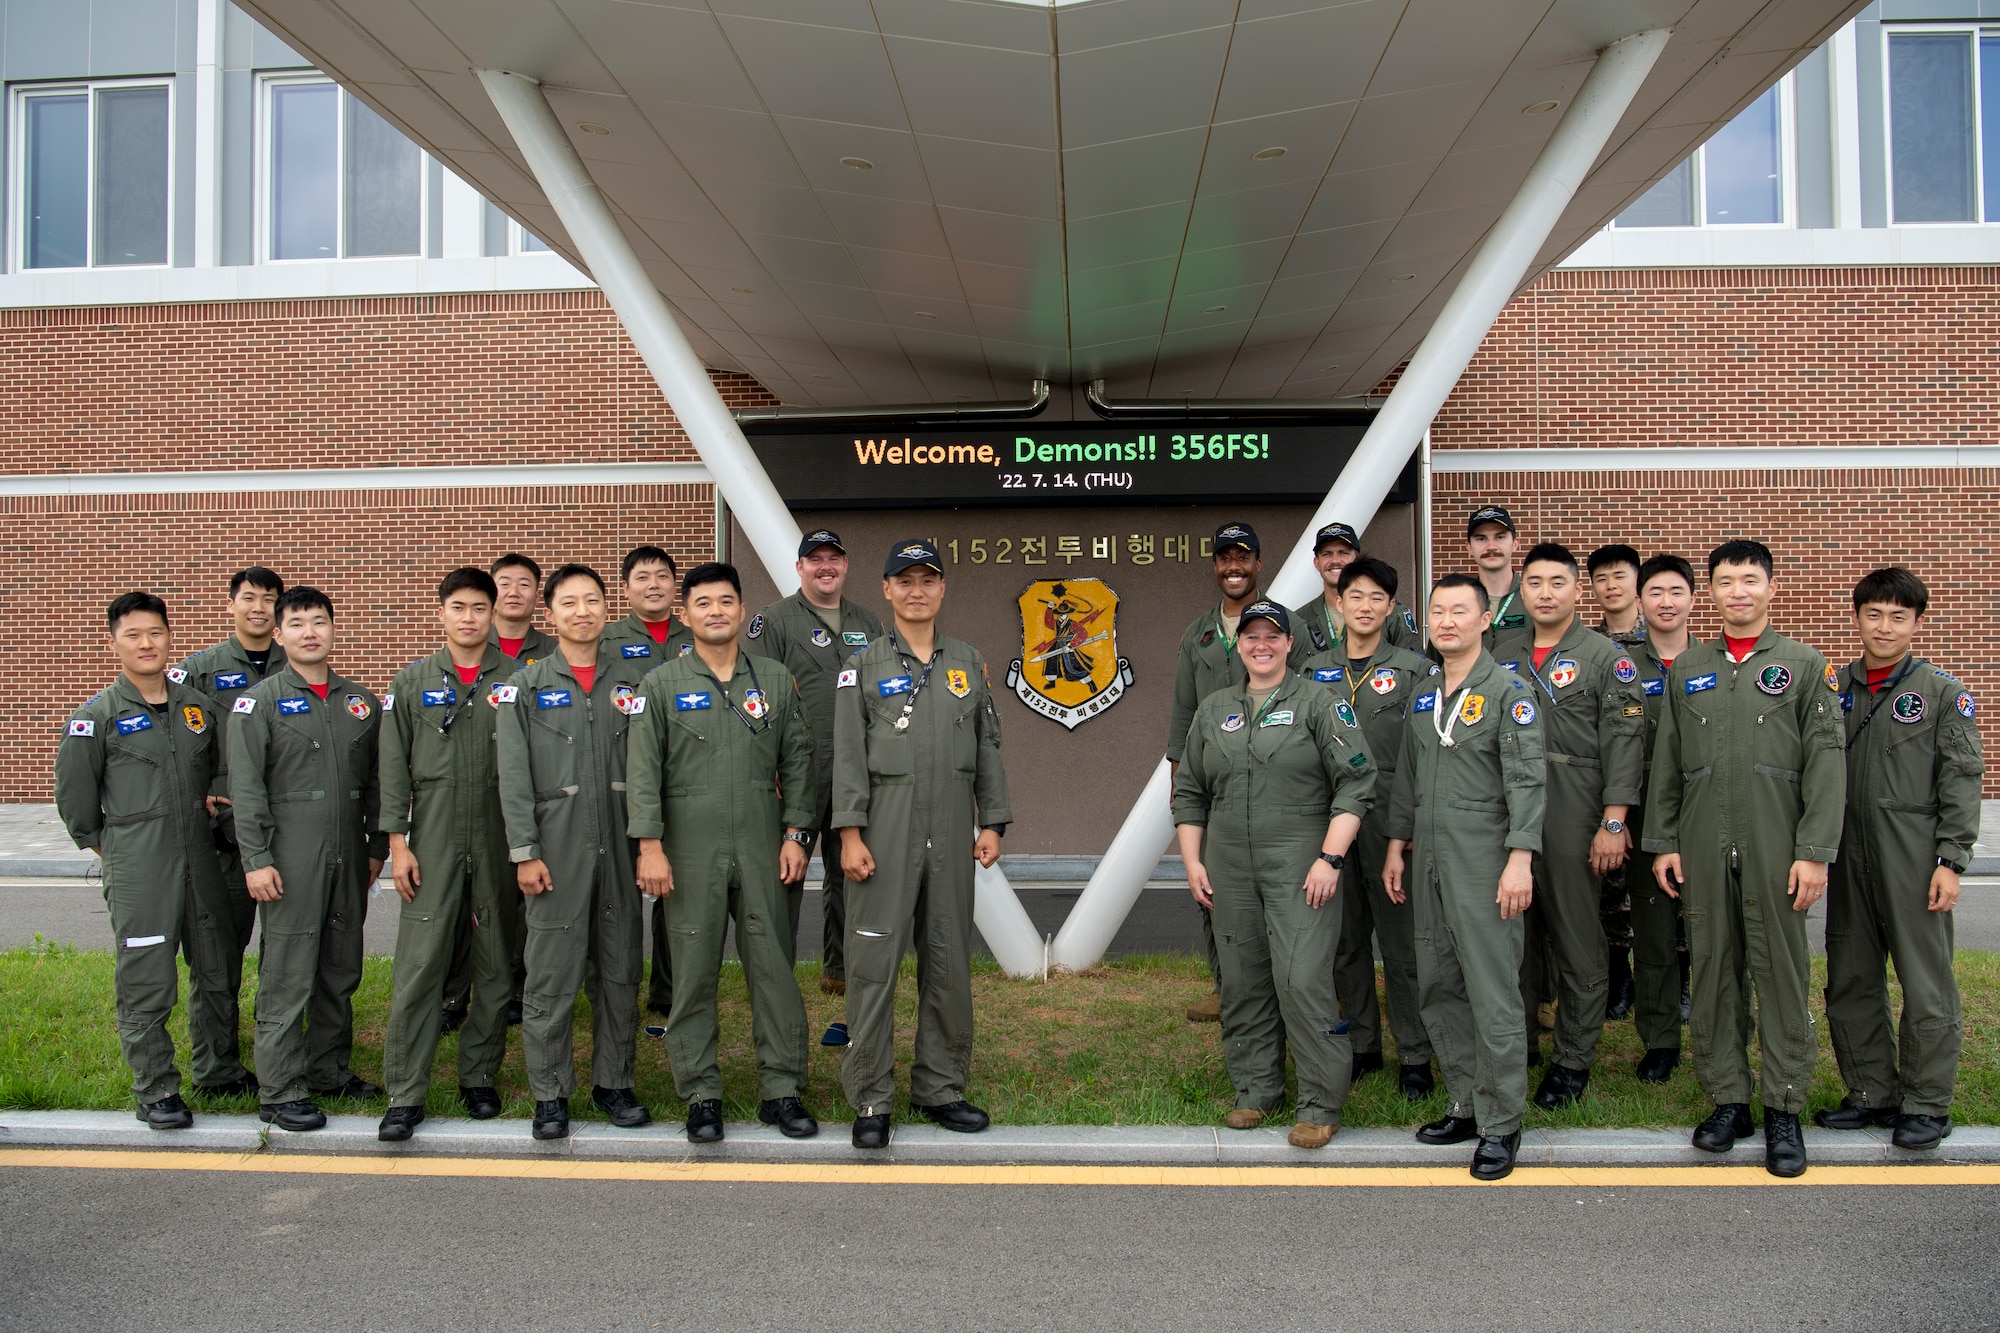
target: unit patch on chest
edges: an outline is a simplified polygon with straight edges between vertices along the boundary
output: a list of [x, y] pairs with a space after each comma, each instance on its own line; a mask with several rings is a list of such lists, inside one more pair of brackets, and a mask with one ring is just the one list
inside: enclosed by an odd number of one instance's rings
[[201, 707], [193, 705], [183, 706], [182, 713], [185, 726], [192, 733], [198, 735], [205, 733], [209, 725], [207, 716]]
[[831, 646], [832, 640], [830, 633], [823, 627], [815, 627], [812, 631], [810, 637], [813, 646], [824, 647]]
[[1577, 663], [1569, 659], [1559, 659], [1551, 669], [1549, 676], [1551, 686], [1560, 689], [1572, 684], [1578, 678], [1579, 670]]
[[[372, 715], [372, 707], [364, 696], [357, 694], [348, 694], [345, 699], [345, 705], [348, 712], [358, 720], [365, 720]], [[455, 691], [453, 697], [455, 701]]]
[[1914, 724], [1922, 720], [1926, 712], [1926, 701], [1920, 693], [1913, 691], [1907, 691], [1895, 697], [1890, 706], [1892, 715], [1899, 723]]
[[1468, 694], [1463, 698], [1458, 710], [1459, 720], [1468, 725], [1477, 724], [1484, 717], [1485, 697], [1479, 694]]
[[1614, 667], [1614, 674], [1621, 683], [1630, 683], [1637, 679], [1637, 670], [1635, 666], [1629, 659], [1621, 657]]
[[947, 671], [946, 684], [948, 691], [955, 696], [961, 698], [967, 697], [970, 691], [969, 673], [963, 670], [953, 669]]
[[1370, 688], [1379, 695], [1386, 695], [1393, 692], [1396, 687], [1396, 671], [1389, 667], [1376, 668], [1371, 674], [1369, 681]]
[[1773, 664], [1762, 669], [1757, 676], [1757, 685], [1760, 690], [1770, 695], [1781, 695], [1789, 688], [1793, 678], [1789, 668], [1781, 664]]
[[743, 711], [751, 720], [760, 720], [765, 717], [769, 710], [767, 699], [763, 691], [757, 688], [752, 688], [745, 691], [743, 702]]
[[1244, 715], [1240, 713], [1233, 713], [1226, 716], [1219, 728], [1224, 732], [1232, 733], [1242, 729], [1245, 723]]

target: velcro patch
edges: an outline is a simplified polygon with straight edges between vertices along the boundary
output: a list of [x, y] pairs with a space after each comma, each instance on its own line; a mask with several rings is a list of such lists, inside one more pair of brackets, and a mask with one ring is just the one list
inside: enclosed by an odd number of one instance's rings
[[765, 617], [760, 613], [752, 618], [745, 632], [746, 638], [755, 640], [760, 637], [765, 625]]
[[869, 640], [865, 632], [857, 631], [843, 631], [842, 640], [844, 645], [856, 647], [865, 646]]
[[889, 697], [897, 694], [911, 692], [913, 688], [913, 682], [910, 676], [904, 675], [889, 678], [882, 680], [877, 683], [878, 694], [882, 697]]
[[1346, 700], [1336, 700], [1335, 705], [1336, 714], [1344, 723], [1351, 727], [1358, 726], [1358, 722], [1352, 708]]
[[538, 708], [543, 709], [572, 706], [572, 694], [567, 688], [538, 691], [536, 698]]
[[236, 714], [249, 714], [253, 712], [257, 702], [254, 697], [246, 695], [236, 698], [231, 711]]
[[855, 687], [858, 682], [858, 672], [854, 669], [841, 670], [837, 678], [836, 688], [848, 688]]
[[1637, 668], [1628, 658], [1620, 658], [1614, 667], [1614, 673], [1617, 679], [1624, 683], [1630, 683], [1637, 678]]
[[675, 694], [675, 707], [677, 711], [706, 710], [712, 707], [711, 695], [707, 691]]
[[1345, 680], [1345, 673], [1343, 668], [1314, 668], [1313, 678], [1316, 682], [1323, 683], [1339, 682]]
[[1793, 678], [1789, 668], [1781, 664], [1774, 664], [1761, 669], [1757, 679], [1757, 685], [1760, 690], [1770, 695], [1781, 695], [1789, 688]]
[[1259, 727], [1284, 726], [1294, 725], [1294, 710], [1281, 710], [1270, 714], [1259, 720]]
[[90, 719], [73, 719], [68, 724], [66, 734], [73, 737], [95, 737], [95, 721]]
[[132, 734], [142, 731], [152, 729], [153, 724], [150, 716], [141, 714], [118, 718], [114, 721], [119, 734], [126, 735]]
[[1438, 701], [1438, 696], [1436, 692], [1430, 692], [1423, 695], [1414, 700], [1411, 706], [1411, 712], [1428, 712], [1435, 711]]
[[1955, 704], [1957, 711], [1963, 716], [1969, 719], [1975, 717], [1975, 704], [1972, 696], [1967, 692], [1961, 692], [1957, 697]]
[[182, 668], [177, 666], [168, 669], [165, 674], [168, 679], [175, 683], [185, 683], [188, 673]]
[[1926, 701], [1920, 693], [1913, 691], [1907, 691], [1895, 697], [1890, 706], [1892, 715], [1899, 723], [1914, 724], [1924, 719], [1926, 711]]
[[1691, 694], [1715, 689], [1717, 685], [1717, 677], [1715, 673], [1708, 673], [1688, 678], [1685, 683], [1684, 690], [1686, 694]]
[[1381, 667], [1374, 670], [1371, 674], [1369, 682], [1370, 688], [1379, 695], [1385, 695], [1393, 692], [1396, 687], [1397, 681], [1395, 669], [1390, 667]]
[[628, 644], [620, 646], [622, 655], [625, 659], [650, 658], [651, 654], [650, 645], [642, 644]]
[[1621, 715], [1625, 717], [1643, 717], [1645, 714], [1645, 709], [1643, 705], [1627, 705], [1622, 708]]
[[1241, 729], [1244, 725], [1244, 715], [1240, 713], [1233, 713], [1226, 716], [1224, 720], [1220, 725], [1220, 729], [1224, 732], [1232, 733]]
[[1535, 706], [1530, 700], [1522, 699], [1516, 701], [1511, 708], [1511, 715], [1516, 723], [1523, 726], [1532, 724], [1536, 716]]
[[395, 693], [392, 691], [385, 694], [382, 698], [382, 709], [385, 714], [393, 712], [395, 699]]
[[215, 690], [245, 689], [250, 684], [247, 672], [218, 672], [213, 678]]
[[1643, 692], [1649, 696], [1659, 696], [1664, 694], [1665, 681], [1656, 679], [1643, 682], [1642, 687]]
[[456, 688], [443, 689], [422, 691], [421, 703], [425, 706], [446, 706], [455, 705], [457, 701]]
[[278, 711], [284, 715], [308, 714], [312, 711], [310, 700], [304, 697], [293, 697], [291, 698], [280, 698], [277, 702]]
[[518, 697], [518, 687], [511, 684], [495, 684], [490, 691], [488, 697], [489, 706], [497, 707], [503, 704], [514, 704]]

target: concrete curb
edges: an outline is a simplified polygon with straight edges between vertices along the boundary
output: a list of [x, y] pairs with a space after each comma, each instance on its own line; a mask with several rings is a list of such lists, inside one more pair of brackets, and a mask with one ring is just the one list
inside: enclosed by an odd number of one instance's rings
[[[868, 1154], [852, 1149], [846, 1124], [826, 1124], [815, 1139], [790, 1140], [762, 1124], [730, 1124], [723, 1144], [698, 1148], [689, 1145], [676, 1121], [623, 1131], [597, 1121], [578, 1121], [570, 1139], [544, 1143], [532, 1140], [526, 1120], [428, 1119], [408, 1144], [383, 1144], [376, 1139], [377, 1116], [337, 1115], [321, 1130], [298, 1135], [270, 1129], [253, 1116], [198, 1113], [193, 1130], [154, 1132], [123, 1111], [0, 1111], [0, 1146], [138, 1149], [174, 1148], [238, 1153], [266, 1151], [281, 1155], [456, 1156], [810, 1165], [875, 1162], [933, 1165], [1364, 1166], [1462, 1166], [1470, 1160], [1469, 1146], [1431, 1147], [1416, 1143], [1407, 1129], [1345, 1129], [1323, 1150], [1300, 1150], [1286, 1143], [1287, 1126], [1241, 1132], [1205, 1127], [997, 1126], [980, 1135], [957, 1135], [929, 1125], [898, 1125], [888, 1151]], [[1686, 1130], [1563, 1130], [1530, 1130], [1523, 1136], [1522, 1165], [1681, 1167], [1762, 1164], [1761, 1136], [1755, 1136], [1721, 1157], [1692, 1149]], [[1962, 1126], [1934, 1153], [1895, 1149], [1886, 1133], [1806, 1130], [1809, 1160], [1820, 1165], [2000, 1163], [2000, 1127]]]

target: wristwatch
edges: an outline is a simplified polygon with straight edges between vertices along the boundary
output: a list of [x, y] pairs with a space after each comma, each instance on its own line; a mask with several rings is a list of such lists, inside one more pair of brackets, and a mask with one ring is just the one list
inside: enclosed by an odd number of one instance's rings
[[1622, 820], [1614, 819], [1608, 819], [1601, 822], [1602, 830], [1615, 834], [1625, 833], [1626, 825]]
[[1964, 875], [1967, 869], [1965, 865], [1940, 857], [1936, 862], [1940, 867], [1948, 868], [1960, 875]]
[[795, 831], [787, 831], [784, 835], [785, 840], [795, 843], [809, 850], [814, 840], [814, 834], [809, 831], [797, 830]]
[[1337, 871], [1343, 868], [1345, 863], [1344, 855], [1326, 853], [1322, 852], [1318, 858]]

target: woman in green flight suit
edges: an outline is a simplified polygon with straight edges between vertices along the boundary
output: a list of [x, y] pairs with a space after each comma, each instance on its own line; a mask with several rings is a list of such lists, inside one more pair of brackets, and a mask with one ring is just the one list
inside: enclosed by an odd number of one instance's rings
[[1324, 690], [1286, 671], [1292, 642], [1287, 611], [1262, 599], [1243, 610], [1237, 647], [1248, 673], [1248, 683], [1214, 692], [1197, 709], [1174, 786], [1173, 809], [1190, 888], [1198, 903], [1212, 910], [1222, 967], [1221, 1018], [1225, 1057], [1237, 1103], [1224, 1122], [1231, 1128], [1253, 1129], [1284, 1101], [1286, 1041], [1298, 1070], [1298, 1104], [1290, 1143], [1303, 1148], [1321, 1148], [1335, 1132], [1351, 1081], [1352, 1047], [1335, 998], [1332, 970], [1343, 914], [1331, 905], [1343, 880], [1342, 867], [1373, 795], [1376, 775], [1352, 709]]

